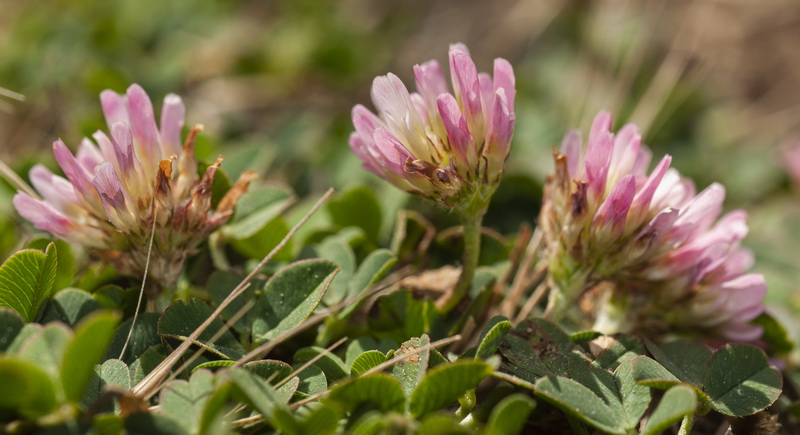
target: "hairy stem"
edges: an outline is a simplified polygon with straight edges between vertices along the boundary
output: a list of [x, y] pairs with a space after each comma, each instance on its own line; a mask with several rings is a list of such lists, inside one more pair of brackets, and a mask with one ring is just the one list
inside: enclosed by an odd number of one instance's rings
[[468, 292], [470, 288], [479, 261], [481, 240], [481, 230], [482, 222], [485, 211], [485, 207], [481, 207], [476, 210], [467, 210], [462, 215], [464, 248], [462, 270], [452, 294], [445, 300], [440, 309], [441, 313], [447, 313], [457, 306]]

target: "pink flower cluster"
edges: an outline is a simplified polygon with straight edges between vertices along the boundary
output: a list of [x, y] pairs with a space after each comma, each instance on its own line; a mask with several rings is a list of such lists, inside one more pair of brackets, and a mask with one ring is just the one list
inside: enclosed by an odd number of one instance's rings
[[746, 273], [752, 264], [752, 254], [739, 246], [747, 233], [746, 214], [738, 209], [720, 217], [725, 191], [721, 185], [713, 184], [697, 195], [693, 182], [669, 167], [672, 158], [665, 155], [649, 175], [645, 172], [651, 160], [651, 152], [641, 145], [641, 136], [633, 124], [624, 125], [616, 135], [610, 132], [611, 116], [603, 111], [595, 119], [584, 152], [580, 132], [570, 132], [564, 140], [561, 153], [555, 153], [556, 173], [548, 180], [540, 223], [544, 236], [552, 284], [572, 298], [579, 298], [589, 290], [602, 283], [614, 290], [613, 300], [625, 300], [627, 318], [647, 322], [650, 328], [675, 330], [703, 328], [730, 340], [749, 341], [761, 336], [761, 327], [748, 323], [762, 312], [766, 286], [763, 275]]
[[450, 93], [439, 64], [434, 60], [414, 67], [417, 93], [410, 93], [400, 79], [392, 73], [375, 78], [372, 88], [372, 99], [378, 110], [377, 116], [362, 105], [355, 106], [352, 113], [355, 131], [349, 138], [350, 147], [362, 161], [365, 168], [404, 190], [450, 206], [463, 202], [466, 197], [488, 186], [496, 186], [503, 171], [515, 123], [514, 105], [515, 91], [515, 80], [512, 67], [506, 60], [498, 58], [494, 63], [494, 77], [478, 72], [464, 44], [452, 45], [449, 53], [450, 69], [454, 92]]
[[69, 242], [84, 246], [115, 265], [124, 273], [137, 275], [143, 272], [151, 229], [156, 225], [150, 275], [163, 283], [171, 283], [176, 280], [186, 256], [212, 231], [220, 226], [230, 217], [234, 204], [245, 191], [254, 174], [248, 172], [220, 203], [216, 210], [211, 210], [211, 188], [221, 157], [199, 177], [194, 151], [195, 136], [201, 129], [198, 125], [190, 133], [184, 144], [181, 140], [185, 109], [181, 98], [171, 93], [164, 99], [159, 130], [150, 99], [140, 86], [133, 84], [123, 96], [109, 90], [101, 92], [101, 102], [111, 135], [98, 131], [93, 136], [95, 142], [85, 138], [74, 156], [60, 139], [53, 144], [54, 155], [67, 179], [54, 174], [42, 165], [37, 165], [30, 171], [30, 180], [42, 198], [37, 198], [25, 193], [17, 193], [13, 201], [18, 212], [36, 227]]

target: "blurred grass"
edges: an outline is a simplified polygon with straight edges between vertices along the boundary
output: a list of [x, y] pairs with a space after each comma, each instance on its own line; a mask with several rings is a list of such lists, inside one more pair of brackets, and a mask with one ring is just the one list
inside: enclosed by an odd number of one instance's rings
[[[167, 92], [182, 94], [188, 105], [188, 122], [207, 126], [197, 151], [206, 159], [225, 154], [224, 168], [234, 176], [249, 166], [271, 181], [289, 184], [301, 195], [361, 183], [383, 190], [388, 187], [358, 167], [346, 144], [351, 127], [348, 111], [358, 102], [368, 106], [371, 78], [392, 70], [410, 85], [413, 65], [434, 58], [445, 64], [448, 43], [466, 42], [481, 70], [490, 70], [492, 57], [502, 56], [514, 63], [518, 82], [517, 128], [508, 165], [508, 181], [499, 191], [486, 222], [508, 234], [522, 222], [534, 222], [544, 177], [551, 169], [550, 151], [569, 127], [587, 129], [593, 115], [603, 107], [615, 112], [615, 126], [631, 120], [641, 124], [654, 154], [672, 153], [675, 167], [695, 179], [700, 189], [717, 180], [728, 186], [727, 208], [743, 207], [751, 213], [751, 235], [746, 242], [758, 253], [757, 271], [765, 272], [773, 290], [769, 299], [800, 307], [797, 298], [800, 263], [797, 235], [800, 209], [779, 160], [778, 147], [800, 134], [800, 5], [789, 0], [748, 1], [640, 1], [434, 0], [320, 0], [232, 1], [168, 0], [157, 2], [44, 0], [20, 2], [0, 0], [0, 87], [24, 95], [24, 102], [0, 95], [0, 157], [23, 175], [35, 161], [54, 167], [49, 145], [59, 136], [74, 148], [82, 137], [104, 127], [97, 96], [106, 87], [122, 92], [130, 83], [141, 83], [157, 105]], [[24, 240], [10, 229], [27, 229], [10, 207], [10, 188], [0, 192], [0, 252], [4, 257]], [[429, 214], [440, 213], [413, 200], [410, 204]]]

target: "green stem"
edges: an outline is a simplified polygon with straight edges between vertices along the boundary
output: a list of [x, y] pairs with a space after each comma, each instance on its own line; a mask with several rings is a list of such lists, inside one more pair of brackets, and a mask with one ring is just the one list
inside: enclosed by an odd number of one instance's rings
[[690, 435], [695, 419], [695, 414], [689, 414], [684, 417], [680, 426], [678, 434], [681, 435]]
[[445, 301], [440, 310], [443, 314], [447, 313], [457, 306], [470, 289], [474, 275], [478, 265], [480, 253], [482, 220], [485, 213], [485, 207], [479, 207], [475, 210], [465, 210], [461, 217], [463, 228], [463, 233], [464, 249], [461, 275], [450, 297]]

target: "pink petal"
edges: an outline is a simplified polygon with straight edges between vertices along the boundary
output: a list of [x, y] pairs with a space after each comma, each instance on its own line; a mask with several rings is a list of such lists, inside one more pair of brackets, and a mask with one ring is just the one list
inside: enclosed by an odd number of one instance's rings
[[641, 142], [641, 137], [635, 124], [626, 124], [616, 134], [610, 166], [615, 178], [632, 172], [639, 150]]
[[86, 170], [90, 172], [94, 170], [94, 168], [104, 160], [103, 156], [97, 146], [88, 139], [84, 138], [81, 143], [76, 154], [76, 159]]
[[681, 215], [676, 222], [675, 226], [691, 234], [707, 229], [720, 213], [725, 195], [725, 190], [723, 186], [717, 183], [713, 183], [703, 191], [688, 202], [681, 212]]
[[763, 334], [763, 329], [761, 326], [744, 323], [730, 323], [723, 326], [722, 332], [726, 338], [733, 341], [746, 343], [747, 342], [752, 342], [760, 338]]
[[510, 148], [510, 144], [514, 130], [515, 116], [509, 108], [507, 99], [505, 94], [505, 90], [501, 88], [497, 90], [494, 101], [494, 106], [489, 124], [487, 149], [484, 151], [484, 155], [488, 155], [491, 161], [500, 166], [497, 170], [502, 170], [503, 163], [508, 155]]
[[632, 207], [639, 209], [647, 209], [649, 206], [653, 196], [670, 166], [671, 162], [671, 155], [665, 155], [650, 175], [642, 188], [637, 194]]
[[365, 143], [357, 133], [352, 133], [349, 138], [349, 145], [351, 149], [362, 162], [364, 168], [382, 177], [384, 176], [374, 159], [369, 152]]
[[114, 123], [119, 122], [130, 123], [130, 116], [128, 112], [127, 98], [124, 96], [110, 90], [103, 90], [100, 95], [101, 104], [109, 129]]
[[467, 125], [466, 117], [460, 112], [458, 104], [455, 98], [449, 94], [443, 94], [438, 97], [437, 102], [439, 112], [447, 133], [452, 150], [456, 158], [457, 167], [465, 171], [475, 167], [477, 160], [475, 145], [473, 138]]
[[598, 210], [593, 220], [593, 225], [597, 225], [601, 229], [610, 228], [612, 236], [618, 236], [622, 234], [625, 224], [627, 215], [635, 194], [635, 177], [629, 173], [621, 179], [614, 187], [608, 196]]
[[450, 51], [450, 64], [452, 80], [456, 98], [466, 117], [473, 131], [473, 135], [482, 136], [482, 131], [478, 131], [472, 124], [478, 124], [482, 119], [481, 91], [480, 84], [476, 67], [469, 54], [458, 46], [453, 46]]
[[127, 91], [128, 106], [131, 119], [130, 125], [136, 145], [140, 154], [141, 159], [147, 169], [149, 174], [155, 175], [158, 164], [164, 157], [159, 145], [159, 137], [152, 105], [150, 98], [139, 85], [135, 84], [129, 87]]
[[436, 99], [440, 94], [448, 92], [447, 85], [439, 63], [434, 60], [413, 67], [416, 83], [416, 89], [423, 98], [428, 108], [432, 109], [436, 107]]
[[103, 211], [99, 198], [90, 180], [93, 177], [86, 170], [75, 158], [67, 148], [65, 144], [59, 139], [53, 145], [54, 155], [59, 165], [72, 185], [76, 195], [80, 201], [82, 201], [87, 208], [99, 214]]
[[493, 72], [494, 86], [495, 93], [499, 89], [503, 89], [505, 93], [507, 101], [507, 105], [511, 114], [515, 113], [515, 97], [516, 93], [515, 86], [515, 77], [513, 68], [509, 62], [501, 57], [494, 60], [494, 68]]
[[50, 233], [66, 240], [74, 240], [75, 233], [75, 223], [69, 218], [46, 202], [35, 199], [24, 193], [17, 193], [13, 198], [13, 203], [16, 209], [21, 216], [33, 224], [36, 228]]
[[605, 188], [613, 144], [613, 135], [607, 132], [596, 133], [593, 140], [590, 138], [584, 162], [586, 178], [588, 185], [589, 192], [596, 198], [601, 197]]
[[609, 133], [611, 125], [611, 114], [606, 111], [600, 111], [596, 116], [593, 121], [588, 141], [590, 145], [600, 137], [604, 133]]
[[127, 231], [136, 229], [136, 222], [132, 207], [133, 205], [130, 197], [118, 177], [111, 163], [105, 162], [95, 167], [95, 176], [92, 182], [100, 197], [107, 216], [114, 226], [123, 231]]
[[182, 146], [181, 135], [184, 124], [185, 108], [183, 101], [178, 95], [172, 94], [168, 94], [164, 99], [161, 115], [160, 130], [160, 135], [164, 153], [162, 155], [163, 158], [168, 158], [171, 154], [180, 155]]
[[581, 132], [578, 130], [570, 130], [562, 141], [560, 147], [561, 153], [567, 157], [568, 173], [572, 179], [579, 178], [578, 169], [581, 164], [581, 155], [582, 141]]
[[382, 166], [399, 177], [404, 177], [403, 164], [412, 156], [399, 140], [387, 130], [382, 128], [377, 128], [373, 136], [374, 142], [374, 146], [368, 149], [375, 160]]
[[44, 200], [61, 212], [67, 213], [67, 210], [78, 207], [78, 201], [73, 187], [71, 183], [62, 177], [55, 175], [48, 169], [41, 164], [37, 164], [31, 170], [29, 174], [30, 180], [34, 187], [40, 194]]

